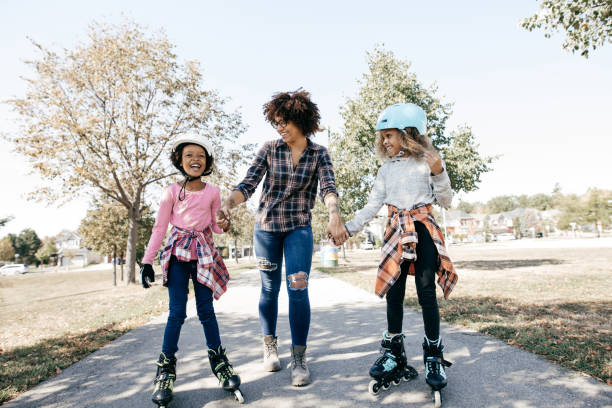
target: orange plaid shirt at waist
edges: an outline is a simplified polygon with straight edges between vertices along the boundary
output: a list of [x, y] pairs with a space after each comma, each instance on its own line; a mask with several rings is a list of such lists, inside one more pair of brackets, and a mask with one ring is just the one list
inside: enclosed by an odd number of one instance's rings
[[381, 258], [376, 281], [375, 292], [378, 296], [383, 297], [398, 279], [401, 273], [400, 264], [405, 261], [411, 262], [408, 274], [415, 275], [414, 263], [417, 257], [416, 252], [416, 246], [418, 242], [418, 236], [413, 222], [419, 221], [426, 227], [437, 249], [438, 255], [438, 278], [437, 282], [443, 291], [444, 297], [448, 298], [457, 282], [458, 278], [446, 249], [443, 234], [436, 222], [433, 214], [431, 204], [427, 204], [408, 210], [400, 210], [392, 205], [388, 205], [388, 218], [384, 234]]

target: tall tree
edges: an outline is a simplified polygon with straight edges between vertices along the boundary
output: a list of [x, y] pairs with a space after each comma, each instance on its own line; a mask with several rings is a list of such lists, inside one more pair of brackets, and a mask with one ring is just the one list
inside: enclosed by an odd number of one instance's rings
[[546, 29], [545, 38], [551, 38], [551, 32], [563, 30], [567, 33], [563, 44], [563, 48], [574, 53], [578, 52], [587, 59], [590, 50], [594, 50], [612, 41], [612, 0], [543, 0], [540, 5], [540, 10], [535, 14], [521, 21], [522, 27], [530, 31], [542, 28]]
[[[236, 142], [244, 128], [240, 114], [224, 112], [224, 100], [214, 91], [204, 89], [198, 63], [191, 61], [179, 65], [173, 46], [163, 34], [150, 34], [133, 21], [116, 25], [95, 23], [90, 26], [88, 40], [80, 43], [72, 50], [56, 52], [33, 42], [40, 53], [40, 58], [29, 62], [35, 76], [26, 80], [28, 89], [24, 98], [8, 101], [23, 119], [22, 133], [13, 138], [16, 151], [26, 156], [37, 171], [49, 181], [59, 181], [59, 185], [35, 191], [37, 198], [52, 201], [67, 201], [79, 194], [89, 196], [102, 193], [119, 203], [126, 209], [129, 222], [127, 241], [128, 283], [134, 283], [138, 228], [145, 202], [146, 189], [176, 172], [166, 159], [171, 140], [184, 133], [195, 132], [208, 138], [215, 149], [216, 162], [223, 170], [226, 157], [234, 155], [241, 156], [245, 148]], [[235, 168], [227, 168], [225, 173], [236, 172]]]
[[42, 245], [38, 250], [35, 255], [38, 260], [43, 264], [48, 264], [52, 256], [58, 252], [57, 248], [55, 244], [55, 239], [51, 238], [44, 238]]
[[442, 101], [437, 95], [436, 85], [427, 88], [420, 83], [415, 74], [410, 71], [410, 63], [396, 58], [392, 52], [378, 46], [372, 51], [367, 53], [368, 70], [359, 82], [360, 88], [357, 96], [347, 100], [340, 113], [344, 121], [344, 128], [341, 133], [334, 133], [330, 149], [334, 163], [337, 185], [341, 199], [341, 211], [344, 216], [349, 216], [364, 206], [378, 169], [383, 162], [375, 154], [376, 125], [377, 117], [383, 109], [392, 104], [402, 102], [416, 103], [426, 111], [428, 120], [427, 135], [431, 137], [433, 144], [440, 152], [446, 163], [452, 186], [455, 191], [472, 191], [477, 189], [481, 174], [490, 170], [489, 166], [494, 158], [481, 156], [477, 151], [477, 145], [469, 127], [463, 126], [449, 134], [446, 130], [446, 123], [451, 111], [451, 104]]
[[[102, 254], [110, 254], [115, 261], [118, 257], [123, 258], [126, 250], [126, 242], [129, 232], [129, 223], [125, 207], [118, 203], [109, 199], [97, 199], [93, 204], [80, 224], [78, 231], [83, 238], [83, 245], [93, 249]], [[155, 220], [150, 208], [146, 207], [142, 212], [139, 224], [136, 253], [137, 259], [141, 259], [144, 254]], [[116, 269], [117, 263], [113, 262], [113, 283], [116, 287], [117, 277]], [[121, 277], [123, 281], [123, 272]]]
[[41, 241], [34, 230], [28, 228], [23, 230], [22, 230], [15, 240], [13, 244], [15, 249], [16, 255], [19, 254], [19, 259], [22, 263], [29, 264], [35, 263], [38, 259], [34, 256], [42, 244]]
[[15, 251], [12, 243], [10, 237], [6, 236], [7, 237], [3, 237], [0, 241], [0, 260], [3, 261], [11, 261], [14, 259], [15, 255]]

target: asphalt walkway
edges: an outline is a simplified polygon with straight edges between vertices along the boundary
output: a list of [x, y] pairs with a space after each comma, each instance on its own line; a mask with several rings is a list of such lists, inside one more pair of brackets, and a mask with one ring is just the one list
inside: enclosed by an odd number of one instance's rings
[[[257, 271], [247, 271], [231, 282], [228, 292], [215, 304], [223, 343], [234, 366], [242, 377], [245, 406], [258, 407], [431, 407], [431, 393], [423, 378], [422, 349], [423, 324], [419, 314], [406, 310], [404, 321], [407, 354], [419, 373], [417, 380], [395, 386], [375, 397], [368, 394], [369, 368], [378, 355], [380, 335], [386, 325], [385, 302], [372, 294], [320, 273], [313, 272], [310, 283], [312, 318], [307, 356], [313, 379], [309, 386], [298, 388], [290, 386], [289, 351], [290, 342], [285, 288], [281, 292], [278, 332], [283, 370], [275, 373], [261, 372], [262, 345], [258, 317], [259, 276]], [[539, 357], [484, 335], [465, 329], [443, 324], [442, 335], [447, 348], [445, 358], [455, 363], [448, 369], [449, 385], [442, 393], [443, 407], [502, 407], [523, 408], [612, 407], [612, 387], [548, 362]], [[28, 407], [156, 407], [149, 399], [155, 370], [154, 362], [160, 351], [166, 315], [125, 335], [15, 399], [5, 404], [5, 408]], [[203, 334], [191, 299], [186, 321], [180, 338], [174, 400], [170, 407], [237, 407], [233, 396], [221, 390], [210, 371]]]

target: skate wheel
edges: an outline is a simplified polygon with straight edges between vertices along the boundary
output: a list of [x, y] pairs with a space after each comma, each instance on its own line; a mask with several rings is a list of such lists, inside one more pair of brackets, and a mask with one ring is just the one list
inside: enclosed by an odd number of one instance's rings
[[378, 395], [380, 390], [380, 387], [377, 381], [375, 380], [371, 380], [368, 386], [368, 392], [372, 395]]
[[440, 391], [433, 391], [434, 407], [435, 408], [441, 408], [441, 396]]
[[391, 383], [395, 386], [398, 386], [401, 382], [401, 378], [395, 378], [397, 379], [393, 379]]
[[240, 404], [243, 404], [245, 400], [244, 401], [244, 397], [242, 393], [242, 392], [238, 389], [234, 391], [235, 400]]
[[409, 381], [417, 377], [418, 376], [418, 372], [415, 371], [417, 370], [412, 369], [414, 370], [406, 370], [402, 378], [405, 381]]
[[382, 385], [382, 387], [384, 390], [388, 390], [390, 387], [390, 383], [386, 382], [385, 381]]

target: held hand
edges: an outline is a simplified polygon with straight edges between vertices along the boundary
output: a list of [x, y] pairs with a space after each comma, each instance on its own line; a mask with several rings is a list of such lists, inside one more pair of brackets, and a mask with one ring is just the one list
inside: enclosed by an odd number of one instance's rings
[[438, 153], [434, 150], [426, 150], [423, 155], [423, 157], [427, 163], [429, 167], [432, 174], [437, 175], [443, 171], [442, 160]]
[[230, 214], [229, 209], [226, 208], [228, 207], [221, 207], [216, 213], [216, 222], [219, 227], [225, 232], [227, 232], [228, 231], [231, 224], [230, 221]]
[[217, 224], [222, 228], [223, 232], [227, 233], [229, 230], [231, 226], [231, 222], [229, 219], [225, 219], [221, 224]]
[[328, 224], [325, 232], [326, 236], [331, 238], [334, 244], [338, 246], [342, 245], [349, 237], [349, 235], [339, 216], [331, 218]]

